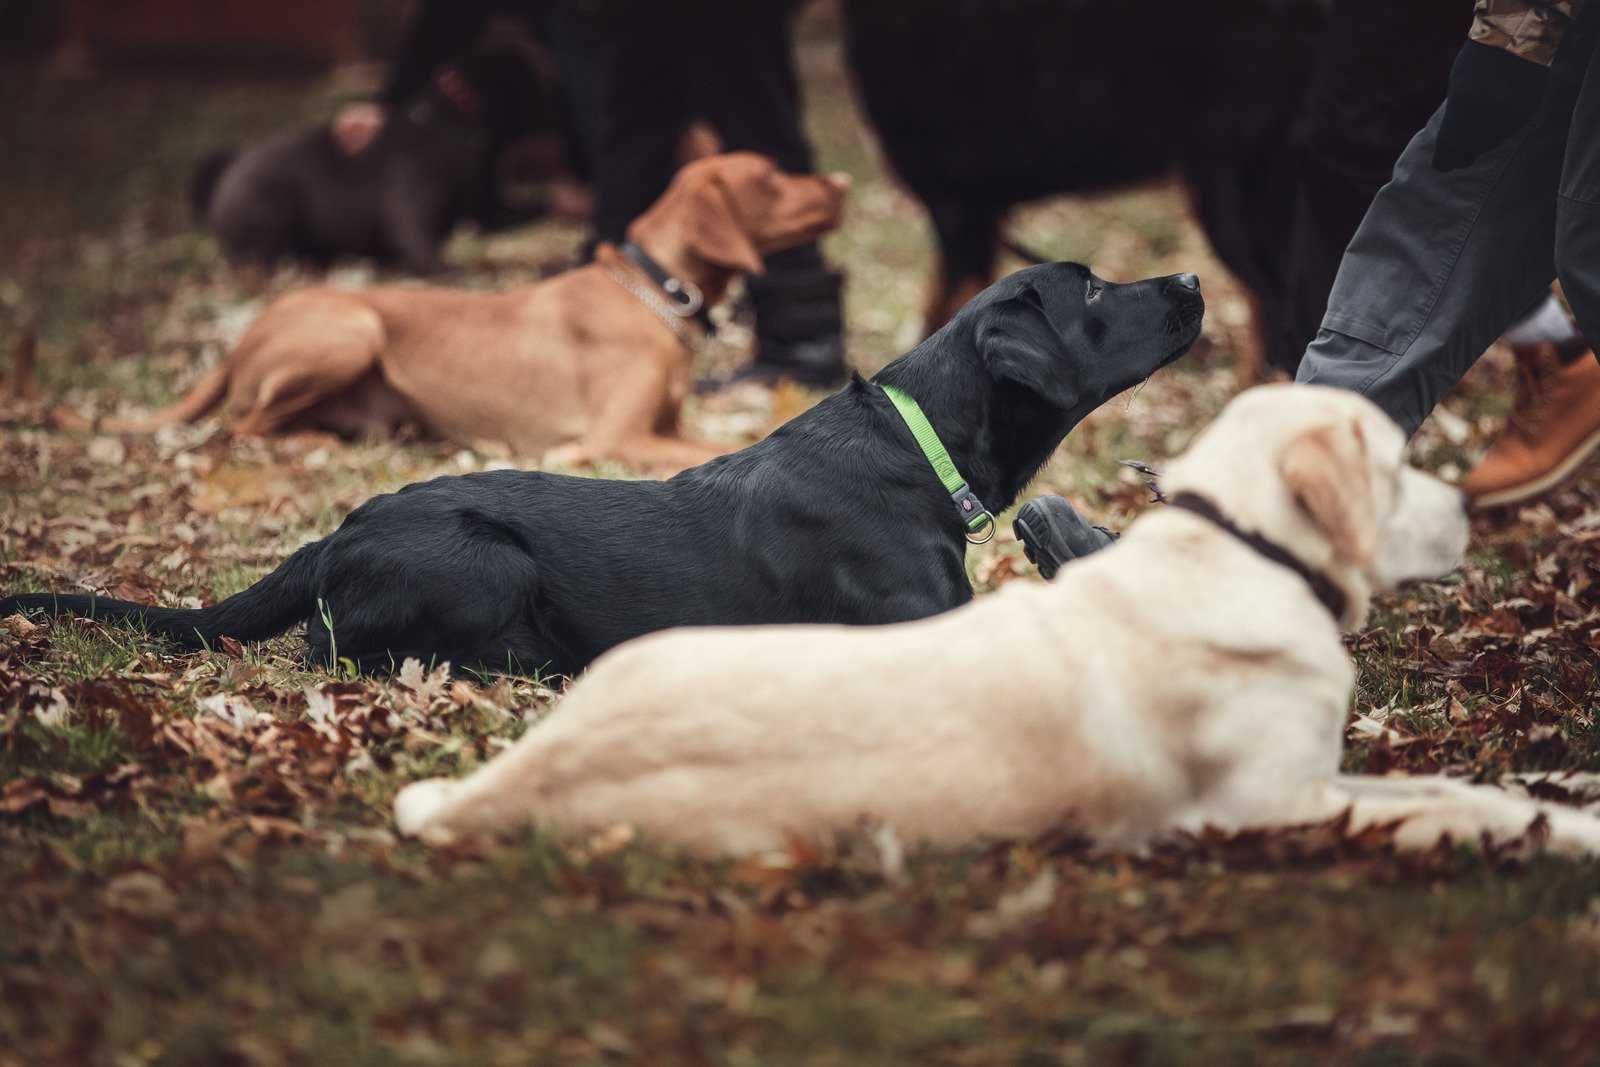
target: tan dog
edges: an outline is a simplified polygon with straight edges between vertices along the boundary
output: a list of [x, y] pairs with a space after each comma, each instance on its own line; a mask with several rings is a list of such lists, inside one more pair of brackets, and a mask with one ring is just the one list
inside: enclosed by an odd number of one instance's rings
[[1459, 493], [1402, 464], [1403, 433], [1374, 406], [1354, 394], [1310, 386], [1265, 386], [1238, 397], [1163, 479], [1176, 504], [1143, 516], [1119, 543], [1065, 568], [1052, 584], [1021, 583], [929, 620], [879, 627], [806, 626], [676, 630], [632, 641], [599, 659], [550, 719], [467, 779], [414, 783], [396, 799], [399, 828], [433, 842], [534, 821], [582, 831], [622, 822], [700, 851], [752, 853], [827, 835], [870, 815], [893, 825], [906, 841], [959, 844], [984, 835], [1033, 835], [1071, 818], [1108, 845], [1136, 846], [1171, 831], [1298, 824], [1350, 812], [1355, 826], [1402, 819], [1396, 838], [1404, 846], [1519, 836], [1543, 813], [1553, 849], [1600, 854], [1600, 820], [1567, 809], [1442, 779], [1356, 777], [1338, 774], [1353, 669], [1339, 631], [1364, 619], [1371, 590], [1443, 573], [1457, 563], [1468, 534]]
[[[236, 433], [267, 434], [294, 429], [325, 429], [349, 436], [381, 435], [410, 419], [438, 437], [537, 458], [556, 448], [567, 462], [610, 458], [654, 468], [678, 469], [705, 461], [732, 448], [682, 439], [677, 433], [680, 408], [691, 386], [692, 354], [684, 332], [699, 329], [669, 312], [648, 275], [610, 246], [602, 245], [594, 262], [542, 282], [496, 294], [385, 285], [355, 293], [322, 288], [290, 293], [270, 305], [227, 359], [179, 402], [147, 419], [103, 424], [104, 429], [141, 431], [200, 417], [220, 404]], [[681, 170], [664, 196], [630, 227], [629, 238], [676, 277], [699, 288], [707, 307], [719, 300], [737, 273], [762, 271], [761, 256], [811, 240], [838, 225], [848, 178], [844, 175], [792, 176], [754, 153], [735, 153], [694, 161]]]

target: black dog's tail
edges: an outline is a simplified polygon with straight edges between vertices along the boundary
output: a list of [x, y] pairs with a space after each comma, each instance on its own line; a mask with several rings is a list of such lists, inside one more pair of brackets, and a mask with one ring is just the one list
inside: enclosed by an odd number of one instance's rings
[[0, 619], [22, 610], [45, 610], [54, 615], [67, 611], [82, 617], [110, 621], [137, 621], [152, 633], [164, 635], [188, 650], [213, 646], [224, 635], [242, 642], [262, 639], [279, 634], [311, 614], [312, 572], [318, 544], [303, 546], [275, 570], [250, 587], [210, 607], [199, 609], [166, 608], [88, 595], [29, 594], [0, 598]]
[[189, 189], [190, 203], [196, 219], [203, 222], [206, 218], [212, 198], [223, 174], [239, 153], [236, 148], [224, 148], [209, 153], [198, 163], [192, 176]]

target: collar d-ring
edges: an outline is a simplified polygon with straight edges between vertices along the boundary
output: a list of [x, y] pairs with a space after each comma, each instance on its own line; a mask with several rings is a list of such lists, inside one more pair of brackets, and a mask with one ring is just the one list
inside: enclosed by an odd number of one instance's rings
[[672, 298], [674, 312], [684, 317], [693, 317], [704, 307], [704, 301], [702, 291], [692, 282], [674, 277], [670, 277], [661, 283], [661, 288]]
[[[967, 542], [974, 545], [982, 545], [991, 542], [995, 535], [997, 524], [993, 515], [986, 508], [978, 519], [979, 525], [975, 527], [969, 527], [965, 535]], [[977, 536], [981, 530], [983, 536]]]

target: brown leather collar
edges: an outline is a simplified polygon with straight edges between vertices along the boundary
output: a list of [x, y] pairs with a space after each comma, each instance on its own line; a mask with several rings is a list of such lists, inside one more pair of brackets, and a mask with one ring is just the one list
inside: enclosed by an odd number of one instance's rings
[[1196, 493], [1183, 491], [1175, 494], [1168, 500], [1169, 505], [1191, 512], [1230, 534], [1267, 559], [1294, 571], [1308, 584], [1317, 598], [1336, 620], [1342, 622], [1348, 603], [1347, 595], [1325, 574], [1313, 569], [1280, 545], [1261, 535], [1245, 531], [1228, 519], [1211, 501]]

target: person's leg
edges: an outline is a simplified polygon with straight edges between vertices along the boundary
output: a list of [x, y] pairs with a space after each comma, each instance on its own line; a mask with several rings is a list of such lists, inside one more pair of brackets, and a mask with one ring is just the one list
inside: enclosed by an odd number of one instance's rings
[[1344, 255], [1320, 329], [1300, 365], [1296, 381], [1337, 386], [1364, 393], [1411, 433], [1503, 329], [1535, 303], [1553, 276], [1554, 189], [1566, 138], [1564, 125], [1539, 121], [1466, 167], [1442, 173], [1432, 165], [1442, 108], [1403, 152], [1390, 182], [1379, 192]]
[[1319, 327], [1344, 252], [1376, 194], [1389, 179], [1404, 148], [1443, 100], [1451, 64], [1471, 20], [1470, 11], [1457, 0], [1336, 0], [1319, 43], [1310, 89], [1299, 121], [1298, 155], [1281, 293], [1263, 292], [1267, 320], [1277, 331], [1267, 339], [1269, 360], [1292, 374]]
[[[789, 173], [807, 173], [813, 169], [813, 152], [804, 132], [800, 90], [795, 69], [791, 29], [795, 4], [742, 0], [701, 0], [690, 8], [704, 12], [701, 60], [694, 71], [697, 112], [713, 126], [728, 151], [748, 150], [766, 155]], [[765, 274], [746, 279], [756, 316], [757, 350], [754, 364], [741, 376], [764, 380], [787, 376], [811, 385], [834, 386], [846, 378], [843, 344], [842, 275], [828, 268], [814, 242], [765, 257]]]
[[594, 117], [600, 110], [596, 72], [586, 58], [590, 47], [590, 22], [579, 9], [568, 3], [552, 3], [541, 8], [533, 17], [532, 25], [535, 38], [542, 44], [553, 66], [555, 105], [567, 156], [575, 177], [587, 185], [593, 182], [595, 139]]
[[589, 5], [573, 0], [553, 4], [544, 24], [563, 76], [569, 78], [580, 130], [593, 170], [595, 238], [612, 243], [623, 241], [628, 225], [664, 192], [677, 168], [679, 138], [693, 116], [681, 19], [665, 5]]
[[1303, 360], [1296, 380], [1344, 387], [1365, 393], [1411, 433], [1502, 330], [1536, 303], [1555, 274], [1556, 197], [1571, 117], [1587, 68], [1588, 32], [1600, 17], [1600, 5], [1594, 5], [1557, 52], [1538, 113], [1514, 134], [1466, 165], [1443, 171], [1434, 165], [1442, 108], [1403, 152], [1392, 179], [1378, 194], [1344, 256], [1320, 331]]
[[1581, 331], [1590, 338], [1600, 337], [1600, 42], [1591, 41], [1586, 75], [1572, 117], [1557, 207], [1556, 266], [1566, 298], [1576, 317]]
[[728, 151], [755, 151], [772, 159], [785, 171], [804, 174], [813, 170], [813, 154], [803, 129], [802, 101], [794, 60], [791, 30], [794, 4], [779, 2], [751, 3], [746, 0], [699, 0], [686, 6], [700, 24], [694, 66], [694, 89], [697, 111], [713, 125]]
[[1504, 427], [1482, 459], [1461, 484], [1475, 507], [1503, 506], [1529, 500], [1555, 487], [1600, 447], [1600, 370], [1583, 330], [1600, 332], [1600, 63], [1591, 40], [1586, 74], [1572, 116], [1557, 206], [1555, 263], [1565, 294], [1579, 320], [1577, 327], [1552, 297], [1537, 314], [1506, 333], [1518, 364], [1517, 402]]

